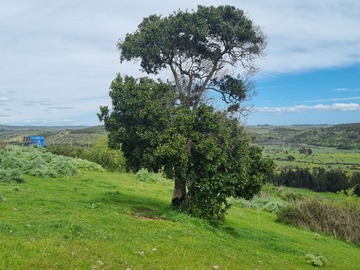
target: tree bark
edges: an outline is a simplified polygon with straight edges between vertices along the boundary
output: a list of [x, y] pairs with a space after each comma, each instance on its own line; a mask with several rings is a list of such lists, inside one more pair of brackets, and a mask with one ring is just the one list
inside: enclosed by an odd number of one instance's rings
[[179, 207], [186, 199], [186, 187], [185, 182], [181, 179], [175, 176], [174, 189], [172, 197], [172, 205], [175, 207]]

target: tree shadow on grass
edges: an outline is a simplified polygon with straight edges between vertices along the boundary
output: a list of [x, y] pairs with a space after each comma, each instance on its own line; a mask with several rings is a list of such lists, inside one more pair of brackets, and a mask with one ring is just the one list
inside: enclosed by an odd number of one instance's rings
[[107, 192], [99, 194], [99, 195], [88, 200], [87, 204], [100, 204], [103, 206], [110, 205], [114, 207], [120, 207], [123, 211], [128, 213], [135, 218], [144, 219], [159, 219], [166, 220], [164, 213], [168, 213], [171, 216], [178, 212], [171, 206], [170, 199], [168, 203], [165, 201], [158, 198], [142, 194], [130, 193], [132, 194], [125, 193], [118, 191], [105, 191]]

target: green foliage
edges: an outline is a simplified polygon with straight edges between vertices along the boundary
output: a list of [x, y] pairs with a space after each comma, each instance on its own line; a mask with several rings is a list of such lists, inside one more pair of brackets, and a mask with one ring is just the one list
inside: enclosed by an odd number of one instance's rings
[[[125, 40], [119, 43], [118, 46], [121, 52], [121, 60], [132, 60], [137, 58], [141, 58], [141, 67], [148, 73], [157, 73], [162, 69], [171, 66], [183, 75], [187, 75], [197, 77], [194, 72], [202, 75], [214, 72], [224, 68], [226, 61], [234, 64], [242, 59], [244, 66], [250, 66], [255, 56], [260, 56], [266, 44], [264, 36], [260, 31], [258, 27], [254, 26], [252, 21], [246, 17], [244, 12], [232, 6], [228, 6], [208, 7], [199, 5], [197, 10], [192, 12], [186, 11], [177, 11], [166, 17], [155, 15], [144, 18], [137, 31], [131, 34], [127, 34]], [[190, 62], [194, 64], [191, 66], [187, 66]]]
[[103, 167], [100, 165], [90, 161], [79, 158], [75, 158], [77, 159], [72, 159], [72, 161], [76, 167], [76, 168], [86, 170], [88, 171], [103, 172], [105, 171]]
[[358, 196], [360, 196], [360, 172], [354, 172], [350, 180], [350, 186], [354, 188], [353, 192]]
[[[98, 137], [91, 146], [81, 146], [75, 145], [75, 146], [63, 144], [48, 147], [48, 150], [54, 154], [83, 159], [96, 163], [100, 165], [107, 170], [112, 171], [123, 172], [125, 169], [125, 161], [121, 149], [112, 149], [108, 147], [108, 137], [103, 135]], [[84, 132], [89, 129], [84, 130], [77, 130], [78, 134], [83, 134], [79, 132]], [[89, 130], [91, 133], [92, 129]]]
[[236, 201], [231, 201], [230, 199], [230, 203], [244, 208], [249, 208], [266, 211], [272, 213], [277, 213], [283, 208], [287, 207], [289, 203], [282, 199], [274, 197], [255, 197], [251, 200], [240, 199]]
[[108, 140], [107, 136], [102, 136], [90, 147], [85, 149], [83, 154], [83, 158], [96, 163], [100, 165], [110, 171], [123, 172], [125, 169], [125, 160], [122, 152], [119, 148], [113, 149], [109, 148], [108, 144]]
[[168, 178], [175, 178], [175, 186], [184, 184], [183, 189], [187, 189], [187, 194], [179, 198], [183, 208], [194, 215], [213, 220], [223, 220], [229, 206], [226, 199], [231, 196], [250, 198], [259, 191], [263, 181], [264, 174], [273, 169], [273, 164], [271, 160], [263, 159], [260, 148], [250, 145], [248, 137], [236, 119], [230, 119], [224, 112], [216, 112], [212, 107], [202, 104], [195, 110], [175, 106], [173, 98], [174, 94], [168, 84], [157, 82], [147, 78], [135, 79], [131, 77], [122, 78], [119, 74], [111, 85], [110, 95], [113, 100], [113, 111], [110, 113], [107, 107], [101, 107], [101, 112], [99, 116], [105, 123], [105, 127], [109, 131], [110, 145], [114, 147], [121, 146], [126, 159], [126, 166], [128, 170], [137, 171], [143, 167], [155, 172], [162, 170]]
[[278, 213], [284, 208], [288, 207], [292, 203], [296, 202], [302, 199], [302, 196], [293, 192], [291, 189], [283, 187], [279, 187], [268, 184], [263, 185], [260, 193], [250, 200], [240, 199], [236, 200], [233, 198], [229, 201], [231, 205], [232, 204], [242, 207], [247, 208], [251, 208], [259, 210], [263, 210], [272, 213]]
[[150, 173], [147, 169], [141, 168], [135, 175], [135, 179], [141, 182], [160, 182], [161, 179], [159, 175], [155, 173], [151, 172]]

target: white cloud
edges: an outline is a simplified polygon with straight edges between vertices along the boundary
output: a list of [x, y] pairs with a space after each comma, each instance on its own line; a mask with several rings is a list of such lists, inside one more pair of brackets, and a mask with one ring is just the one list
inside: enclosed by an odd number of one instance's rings
[[360, 96], [356, 96], [354, 97], [337, 98], [320, 99], [308, 100], [303, 101], [309, 103], [316, 102], [330, 102], [343, 101], [356, 100], [360, 100]]
[[5, 102], [11, 100], [9, 98], [4, 96], [0, 96], [0, 102]]
[[360, 104], [354, 103], [335, 103], [333, 104], [328, 105], [318, 104], [313, 106], [301, 105], [294, 106], [290, 107], [258, 107], [254, 108], [255, 112], [260, 112], [278, 114], [292, 113], [296, 113], [308, 111], [347, 111], [360, 112]]

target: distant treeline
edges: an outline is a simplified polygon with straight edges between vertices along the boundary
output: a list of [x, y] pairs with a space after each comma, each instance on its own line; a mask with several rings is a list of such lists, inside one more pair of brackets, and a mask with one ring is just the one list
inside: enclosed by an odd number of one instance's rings
[[300, 168], [292, 169], [283, 169], [278, 173], [273, 173], [268, 176], [267, 181], [275, 185], [310, 189], [317, 192], [337, 192], [353, 188], [356, 195], [360, 196], [360, 172], [354, 172], [351, 177], [347, 176], [345, 172], [341, 170], [330, 170], [328, 171], [321, 167], [317, 167], [312, 170]]

